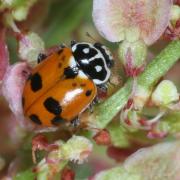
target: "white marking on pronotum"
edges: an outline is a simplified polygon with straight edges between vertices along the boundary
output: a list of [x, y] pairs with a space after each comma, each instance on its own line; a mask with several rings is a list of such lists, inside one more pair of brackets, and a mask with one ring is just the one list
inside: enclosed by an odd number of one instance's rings
[[89, 63], [88, 59], [83, 59], [80, 61], [84, 64], [88, 64]]
[[102, 70], [102, 67], [98, 65], [96, 66], [95, 67], [96, 71], [99, 72]]
[[84, 48], [83, 51], [86, 55], [87, 54], [90, 52], [90, 49], [88, 48]]

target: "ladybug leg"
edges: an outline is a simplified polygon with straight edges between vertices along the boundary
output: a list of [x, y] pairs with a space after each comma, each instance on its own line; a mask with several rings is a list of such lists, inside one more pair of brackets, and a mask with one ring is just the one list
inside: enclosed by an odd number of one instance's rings
[[93, 114], [93, 106], [98, 103], [100, 102], [100, 100], [98, 96], [96, 96], [92, 102], [92, 104], [91, 102], [88, 108], [91, 114], [92, 112]]
[[78, 75], [79, 69], [78, 67], [67, 67], [66, 69], [65, 67], [64, 74], [66, 78], [74, 78]]
[[77, 117], [75, 117], [72, 121], [71, 119], [71, 124], [74, 128], [75, 127], [79, 126], [80, 122], [78, 115]]
[[110, 60], [107, 65], [108, 65], [109, 69], [110, 68], [114, 67], [114, 63], [115, 64], [113, 60]]
[[97, 96], [96, 96], [93, 101], [93, 105], [99, 103], [100, 102], [100, 98]]
[[107, 92], [107, 88], [108, 90], [107, 85], [108, 84], [100, 84], [102, 85], [98, 85], [98, 87], [101, 91], [106, 92]]
[[93, 114], [93, 102], [90, 104], [89, 104], [88, 108], [91, 114], [92, 112]]
[[47, 55], [42, 53], [41, 52], [38, 56], [37, 60], [38, 64], [43, 61], [43, 60], [47, 58]]

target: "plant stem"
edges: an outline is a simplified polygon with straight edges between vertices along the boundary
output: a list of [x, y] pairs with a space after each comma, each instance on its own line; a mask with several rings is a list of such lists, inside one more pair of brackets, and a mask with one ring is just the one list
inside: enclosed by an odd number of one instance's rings
[[[169, 69], [180, 59], [180, 41], [176, 40], [178, 41], [173, 41], [149, 64], [143, 73], [137, 78], [138, 84], [139, 85], [148, 90], [153, 88], [155, 84], [162, 76], [166, 74]], [[95, 106], [93, 115], [90, 118], [90, 122], [93, 121], [94, 127], [102, 129], [106, 127], [106, 126], [112, 119], [123, 107], [127, 102], [132, 90], [132, 79], [129, 79], [125, 85], [124, 86], [124, 87], [119, 90], [105, 101]]]

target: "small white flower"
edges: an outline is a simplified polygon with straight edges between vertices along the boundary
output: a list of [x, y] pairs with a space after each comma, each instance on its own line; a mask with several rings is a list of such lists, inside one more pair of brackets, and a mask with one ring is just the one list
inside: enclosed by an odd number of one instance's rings
[[64, 159], [68, 159], [68, 160], [76, 162], [80, 164], [84, 162], [87, 158], [91, 152], [93, 147], [93, 146], [90, 140], [84, 137], [80, 136], [74, 136], [66, 142], [67, 143], [63, 145], [61, 151], [59, 152], [63, 158]]

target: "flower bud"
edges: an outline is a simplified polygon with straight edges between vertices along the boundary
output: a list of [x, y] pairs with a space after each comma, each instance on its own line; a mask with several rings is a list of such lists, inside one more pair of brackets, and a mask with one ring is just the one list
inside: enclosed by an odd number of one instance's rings
[[179, 96], [176, 86], [175, 87], [174, 83], [169, 80], [163, 80], [156, 88], [153, 93], [151, 99], [154, 104], [158, 106], [166, 106], [176, 101], [178, 101], [179, 97]]
[[142, 86], [138, 85], [136, 88], [136, 90], [133, 97], [134, 107], [136, 110], [142, 110], [142, 109], [146, 103], [151, 93], [151, 91], [147, 89]]
[[20, 57], [21, 58], [28, 61], [31, 65], [32, 64], [36, 63], [39, 53], [42, 53], [44, 50], [44, 42], [42, 40], [36, 33], [31, 32], [25, 35], [20, 35], [19, 49], [19, 53]]
[[70, 138], [67, 142], [64, 143], [63, 141], [59, 140], [52, 144], [57, 147], [51, 150], [45, 159], [44, 157], [38, 164], [35, 169], [36, 172], [39, 179], [53, 179], [53, 174], [60, 172], [66, 165], [68, 162], [69, 161], [73, 161], [79, 163], [79, 164], [84, 162], [87, 158], [91, 152], [93, 146], [90, 140], [84, 137], [80, 136], [75, 136], [74, 134], [74, 136]]
[[134, 42], [139, 40], [140, 38], [140, 31], [138, 27], [129, 27], [131, 28], [127, 28], [125, 31], [126, 40], [129, 42]]
[[22, 62], [20, 63], [19, 63], [9, 66], [4, 76], [2, 86], [2, 93], [5, 98], [9, 104], [10, 108], [15, 115], [19, 120], [23, 118], [22, 99], [22, 94], [26, 80], [28, 77], [31, 71], [29, 67], [26, 62]]
[[28, 14], [28, 10], [30, 10], [26, 7], [22, 6], [23, 7], [19, 7], [12, 11], [12, 15], [15, 20], [20, 21], [25, 20]]
[[63, 159], [68, 159], [66, 160], [74, 161], [80, 164], [84, 162], [83, 161], [87, 159], [87, 158], [91, 152], [93, 147], [92, 143], [87, 138], [79, 136], [75, 136], [75, 135], [70, 139], [61, 147], [61, 151], [59, 152]]
[[171, 8], [171, 15], [170, 19], [173, 24], [177, 24], [176, 23], [180, 18], [180, 7], [177, 5], [173, 5]]
[[122, 63], [124, 64], [127, 75], [132, 76], [136, 76], [143, 70], [146, 63], [145, 60], [146, 60], [147, 52], [147, 48], [144, 42], [140, 40], [139, 40], [135, 42], [132, 42], [124, 41], [120, 44], [119, 49], [119, 57]]
[[7, 7], [13, 5], [14, 1], [17, 1], [15, 0], [1, 0], [1, 4], [2, 2], [1, 6]]

